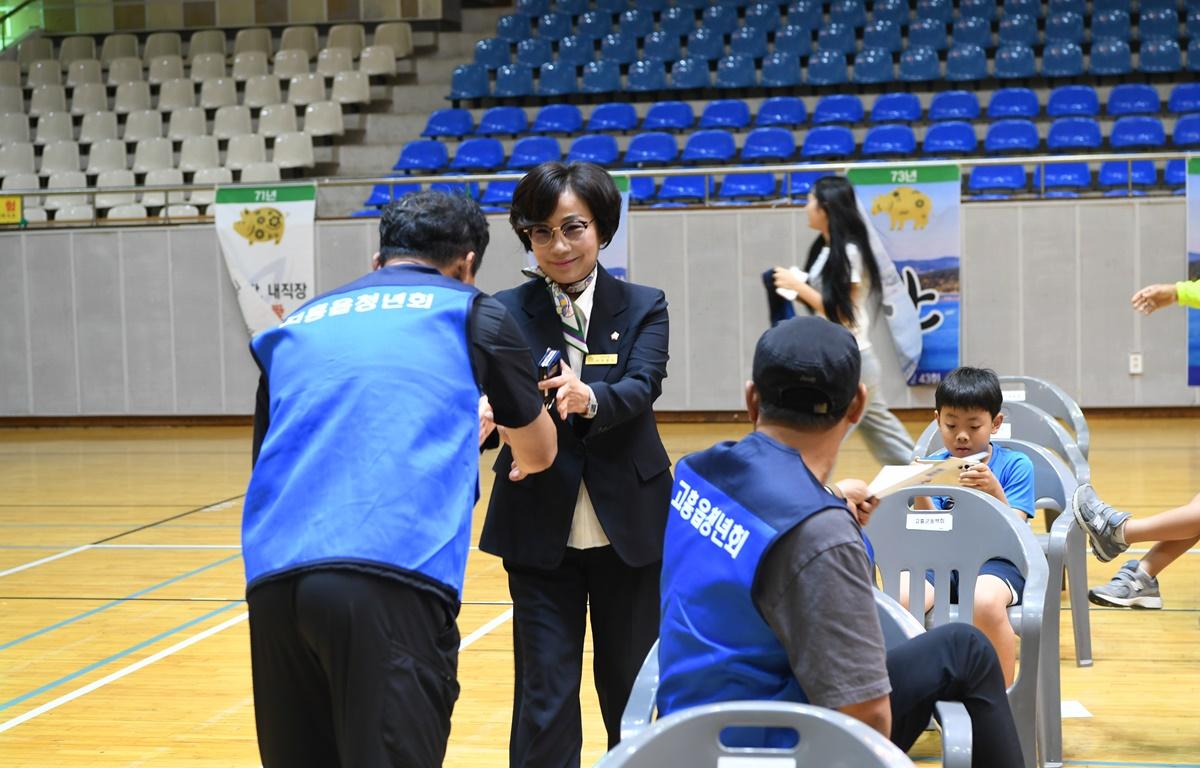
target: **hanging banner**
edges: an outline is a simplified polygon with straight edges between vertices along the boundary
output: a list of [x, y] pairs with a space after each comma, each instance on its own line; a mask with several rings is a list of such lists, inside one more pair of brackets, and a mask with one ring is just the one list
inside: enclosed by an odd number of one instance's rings
[[315, 286], [314, 226], [316, 189], [315, 185], [285, 185], [248, 188], [218, 188], [215, 201], [215, 224], [227, 268], [235, 289], [244, 320], [251, 336], [276, 325], [287, 315], [312, 298]]
[[907, 288], [908, 295], [917, 310], [922, 336], [921, 356], [908, 384], [936, 384], [959, 364], [961, 224], [960, 169], [955, 165], [881, 169], [851, 169], [847, 174], [862, 205], [870, 212], [871, 220]]
[[[1200, 157], [1188, 157], [1187, 162], [1186, 203], [1187, 207], [1187, 280], [1200, 280]], [[1200, 386], [1200, 309], [1189, 308], [1185, 310], [1188, 324], [1188, 386]]]

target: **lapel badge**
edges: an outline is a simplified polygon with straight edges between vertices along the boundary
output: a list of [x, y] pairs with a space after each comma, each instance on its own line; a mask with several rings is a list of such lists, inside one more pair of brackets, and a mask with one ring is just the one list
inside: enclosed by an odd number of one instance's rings
[[620, 338], [620, 336], [619, 332], [614, 331], [611, 335], [611, 340], [615, 342], [616, 341]]

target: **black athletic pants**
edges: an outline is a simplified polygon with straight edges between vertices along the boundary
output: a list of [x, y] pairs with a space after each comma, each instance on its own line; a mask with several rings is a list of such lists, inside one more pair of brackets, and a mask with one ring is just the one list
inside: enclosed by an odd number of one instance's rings
[[354, 768], [434, 768], [442, 764], [449, 735], [451, 714], [460, 689], [456, 677], [459, 634], [450, 606], [436, 595], [391, 579], [350, 570], [315, 570], [256, 586], [248, 595], [254, 698], [259, 749], [264, 768], [295, 768], [299, 766]]

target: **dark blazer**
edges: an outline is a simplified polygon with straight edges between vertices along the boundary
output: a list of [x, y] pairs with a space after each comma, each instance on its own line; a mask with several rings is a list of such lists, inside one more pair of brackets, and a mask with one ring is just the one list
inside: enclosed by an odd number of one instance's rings
[[[593, 420], [574, 413], [563, 423], [552, 408], [558, 436], [558, 455], [552, 467], [515, 483], [507, 479], [512, 459], [509, 447], [503, 446], [493, 467], [496, 477], [480, 541], [480, 549], [520, 565], [550, 569], [558, 566], [565, 552], [581, 481], [586, 483], [596, 514], [617, 554], [627, 565], [642, 566], [661, 560], [665, 522], [672, 484], [670, 461], [657, 430], [651, 404], [659, 397], [668, 359], [668, 319], [666, 298], [662, 290], [621, 282], [599, 266], [587, 336], [589, 354], [617, 354], [614, 365], [584, 365], [578, 375], [594, 391], [599, 409]], [[535, 359], [549, 346], [568, 358], [560, 321], [544, 281], [535, 279], [496, 295], [519, 325]]]

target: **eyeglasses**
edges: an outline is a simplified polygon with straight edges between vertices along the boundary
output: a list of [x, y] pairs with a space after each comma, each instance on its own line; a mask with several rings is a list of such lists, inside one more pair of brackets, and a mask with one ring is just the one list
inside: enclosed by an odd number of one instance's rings
[[582, 221], [575, 220], [565, 223], [557, 227], [551, 227], [544, 225], [537, 225], [524, 229], [525, 233], [533, 245], [541, 247], [548, 246], [554, 241], [556, 232], [560, 232], [565, 240], [569, 242], [575, 242], [582, 238], [587, 229], [594, 220]]

